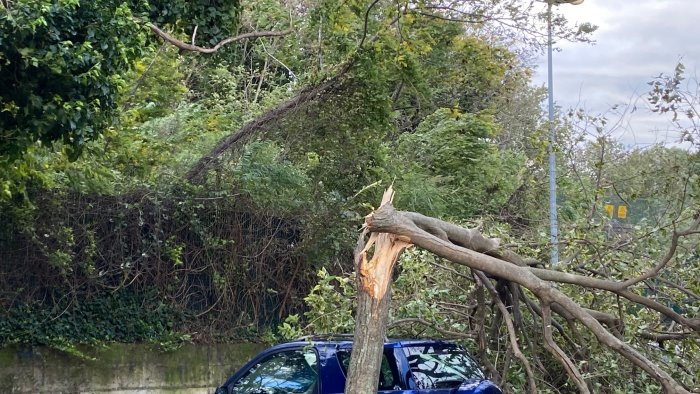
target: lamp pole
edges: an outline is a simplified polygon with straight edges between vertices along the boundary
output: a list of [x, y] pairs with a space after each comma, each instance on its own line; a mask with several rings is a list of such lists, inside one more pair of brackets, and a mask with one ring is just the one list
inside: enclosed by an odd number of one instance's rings
[[553, 4], [568, 4], [577, 5], [581, 4], [584, 0], [547, 0], [548, 54], [548, 108], [549, 130], [549, 140], [548, 151], [549, 167], [548, 171], [549, 179], [549, 199], [550, 221], [551, 264], [553, 266], [557, 264], [559, 260], [558, 251], [558, 223], [556, 185], [556, 156], [554, 148], [556, 141], [556, 134], [554, 126], [554, 109], [553, 86], [552, 47], [552, 22], [551, 20]]

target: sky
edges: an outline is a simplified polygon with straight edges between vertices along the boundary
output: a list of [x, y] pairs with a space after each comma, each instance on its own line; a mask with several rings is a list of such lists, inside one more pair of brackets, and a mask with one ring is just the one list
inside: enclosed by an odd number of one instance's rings
[[[554, 44], [560, 50], [553, 53], [554, 101], [564, 109], [581, 107], [593, 115], [608, 113], [610, 120], [617, 118], [609, 112], [614, 105], [631, 105], [637, 109], [626, 116], [614, 133], [627, 147], [644, 147], [654, 143], [676, 144], [679, 138], [678, 133], [670, 125], [668, 118], [649, 112], [643, 99], [649, 90], [647, 83], [660, 74], [672, 74], [676, 64], [680, 61], [685, 64], [687, 76], [694, 78], [700, 65], [700, 0], [586, 0], [580, 5], [575, 6], [566, 4], [558, 6], [560, 12], [573, 22], [589, 22], [599, 27], [592, 37], [594, 44], [562, 42]], [[544, 52], [537, 61], [533, 84], [546, 86], [547, 74], [547, 58]]]

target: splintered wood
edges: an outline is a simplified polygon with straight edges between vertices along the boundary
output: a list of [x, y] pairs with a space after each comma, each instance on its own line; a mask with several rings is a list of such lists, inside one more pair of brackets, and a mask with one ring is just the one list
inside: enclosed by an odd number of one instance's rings
[[[413, 245], [408, 237], [385, 233], [372, 233], [366, 245], [362, 250], [360, 254], [359, 268], [360, 283], [364, 290], [374, 299], [379, 299], [383, 298], [387, 291], [390, 284], [394, 266], [403, 250]], [[393, 201], [394, 191], [391, 185], [384, 193], [382, 200], [381, 205], [389, 204]], [[365, 217], [365, 232], [371, 223], [373, 214], [370, 214]], [[368, 252], [374, 247], [372, 257], [368, 259]]]

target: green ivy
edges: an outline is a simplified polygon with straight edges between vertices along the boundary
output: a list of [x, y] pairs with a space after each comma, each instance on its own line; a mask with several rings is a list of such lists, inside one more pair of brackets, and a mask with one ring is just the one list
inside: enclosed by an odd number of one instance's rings
[[106, 342], [148, 342], [170, 347], [182, 340], [187, 340], [187, 335], [177, 333], [177, 327], [181, 321], [182, 316], [154, 293], [132, 293], [125, 290], [114, 293], [102, 293], [84, 300], [65, 300], [56, 305], [47, 305], [39, 303], [25, 304], [12, 307], [0, 316], [0, 347], [12, 344], [27, 345], [43, 345], [65, 350], [72, 349], [74, 344], [96, 344]]

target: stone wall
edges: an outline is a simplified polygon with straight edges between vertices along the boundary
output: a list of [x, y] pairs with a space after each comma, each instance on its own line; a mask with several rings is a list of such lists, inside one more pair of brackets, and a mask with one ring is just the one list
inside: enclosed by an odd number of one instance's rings
[[0, 393], [60, 393], [64, 394], [85, 393], [133, 394], [137, 393], [200, 394], [210, 393], [253, 356], [263, 349], [264, 345], [256, 344], [186, 345], [174, 351], [164, 352], [153, 345], [135, 344], [115, 344], [108, 347], [85, 349], [81, 350], [92, 359], [81, 358], [46, 348], [10, 348], [0, 349]]

